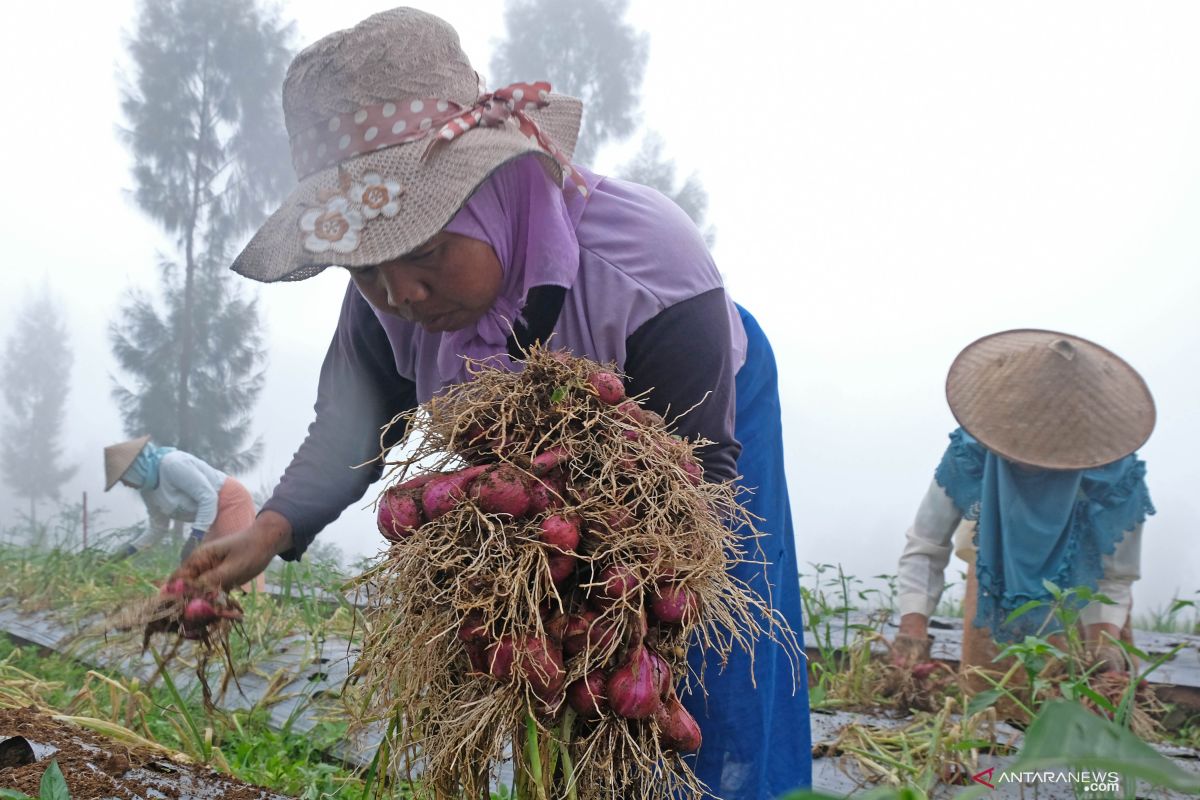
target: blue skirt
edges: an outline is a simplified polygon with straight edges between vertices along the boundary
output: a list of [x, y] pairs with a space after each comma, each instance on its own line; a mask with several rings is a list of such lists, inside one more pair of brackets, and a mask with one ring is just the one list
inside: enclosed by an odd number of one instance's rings
[[[811, 784], [811, 738], [806, 672], [803, 660], [797, 656], [795, 674], [787, 653], [773, 642], [757, 642], [752, 679], [749, 655], [736, 648], [724, 669], [715, 657], [692, 647], [693, 670], [704, 657], [707, 697], [700, 693], [684, 698], [684, 703], [699, 722], [704, 742], [692, 765], [698, 776], [721, 800], [770, 800]], [[742, 484], [755, 492], [742, 498], [747, 510], [762, 520], [755, 525], [764, 535], [759, 541], [769, 564], [739, 564], [733, 573], [765, 598], [768, 580], [773, 608], [785, 617], [803, 648], [803, 625], [794, 535], [784, 469], [782, 432], [776, 366], [770, 345], [754, 318], [738, 307], [748, 337], [747, 360], [736, 376], [736, 411], [735, 434], [743, 448], [738, 463]]]

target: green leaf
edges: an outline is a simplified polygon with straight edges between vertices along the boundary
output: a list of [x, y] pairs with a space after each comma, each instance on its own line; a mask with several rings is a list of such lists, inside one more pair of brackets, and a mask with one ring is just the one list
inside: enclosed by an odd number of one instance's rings
[[1061, 598], [1063, 593], [1061, 588], [1056, 584], [1048, 579], [1043, 579], [1043, 586], [1056, 600]]
[[42, 777], [39, 788], [39, 800], [70, 800], [68, 786], [56, 760], [47, 767]]
[[1117, 638], [1114, 643], [1131, 656], [1142, 661], [1147, 662], [1153, 660], [1150, 655], [1133, 644]]
[[1038, 600], [1031, 600], [1022, 604], [1011, 612], [1006, 619], [1006, 624], [1011, 622], [1021, 616], [1036, 608], [1045, 605], [1044, 601]]
[[1111, 714], [1115, 714], [1117, 709], [1111, 701], [1107, 698], [1085, 685], [1080, 685], [1075, 687], [1075, 691], [1077, 695], [1082, 695], [1090, 699], [1099, 707], [1107, 711]]
[[1185, 792], [1200, 792], [1200, 777], [1185, 771], [1126, 729], [1087, 711], [1077, 703], [1059, 700], [1046, 704], [1026, 732], [1025, 743], [1016, 760], [1006, 771], [1015, 772], [1049, 770], [1059, 768], [1111, 771], [1158, 786]]
[[1023, 662], [1028, 664], [1046, 656], [1050, 656], [1061, 659], [1065, 658], [1066, 654], [1046, 640], [1027, 636], [1023, 642], [1010, 645], [1001, 650], [995, 661], [999, 661], [1010, 656], [1015, 656]]
[[35, 800], [29, 796], [19, 791], [8, 789], [0, 789], [0, 800]]
[[568, 390], [566, 386], [558, 386], [553, 392], [551, 396], [551, 402], [556, 404], [561, 402], [566, 398]]
[[1173, 615], [1185, 608], [1196, 608], [1196, 601], [1176, 599], [1173, 603], [1168, 611], [1168, 615]]
[[966, 708], [966, 716], [971, 716], [991, 706], [1007, 693], [1002, 689], [991, 689], [979, 693], [971, 697]]

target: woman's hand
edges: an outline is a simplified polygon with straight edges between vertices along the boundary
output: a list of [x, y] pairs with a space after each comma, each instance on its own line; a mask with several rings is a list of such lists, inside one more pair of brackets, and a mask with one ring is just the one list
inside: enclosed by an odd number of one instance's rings
[[910, 613], [902, 616], [898, 632], [891, 645], [891, 661], [896, 667], [909, 668], [921, 663], [930, 661], [930, 639], [928, 635], [928, 620], [923, 614]]
[[204, 530], [193, 528], [185, 541], [181, 550], [180, 561], [181, 565], [191, 554], [202, 542], [206, 534]]
[[249, 528], [201, 545], [195, 549], [172, 575], [170, 579], [181, 578], [188, 582], [218, 587], [227, 590], [240, 586], [262, 573], [276, 555], [292, 547], [291, 524], [277, 512], [265, 511], [256, 518], [254, 524]]
[[1136, 666], [1131, 656], [1127, 658], [1119, 644], [1121, 637], [1121, 630], [1115, 624], [1101, 622], [1087, 624], [1084, 629], [1086, 645], [1090, 662], [1101, 673], [1109, 672], [1124, 673], [1129, 671], [1130, 666]]

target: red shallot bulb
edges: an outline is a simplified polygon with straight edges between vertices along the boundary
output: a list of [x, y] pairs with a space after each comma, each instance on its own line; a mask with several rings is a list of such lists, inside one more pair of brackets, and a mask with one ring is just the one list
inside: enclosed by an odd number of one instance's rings
[[608, 708], [606, 693], [607, 677], [603, 670], [598, 669], [590, 672], [584, 677], [572, 682], [567, 688], [567, 698], [570, 705], [582, 718], [590, 720], [598, 719]]

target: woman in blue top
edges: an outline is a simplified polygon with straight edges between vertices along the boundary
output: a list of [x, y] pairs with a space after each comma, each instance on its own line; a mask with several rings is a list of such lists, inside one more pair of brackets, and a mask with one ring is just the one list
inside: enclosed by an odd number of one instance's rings
[[[1076, 603], [1093, 656], [1107, 668], [1121, 665], [1120, 651], [1104, 645], [1128, 626], [1132, 582], [1138, 577], [1141, 527], [1146, 516], [1154, 512], [1145, 483], [1145, 464], [1133, 452], [1147, 440], [1155, 423], [1155, 404], [1143, 380], [1126, 362], [1097, 344], [1068, 334], [1038, 330], [1012, 330], [984, 337], [960, 352], [947, 377], [947, 401], [961, 427], [950, 434], [950, 442], [908, 536], [899, 572], [901, 624], [893, 652], [897, 663], [928, 659], [927, 621], [941, 594], [944, 572], [952, 547], [970, 564], [965, 611], [963, 664], [987, 665], [993, 651], [986, 636], [999, 641], [1020, 640], [1024, 635], [1054, 630], [1046, 580], [1064, 588], [1083, 587], [1108, 596], [1113, 602]], [[1009, 620], [1013, 611], [1034, 600], [1045, 604]]]

